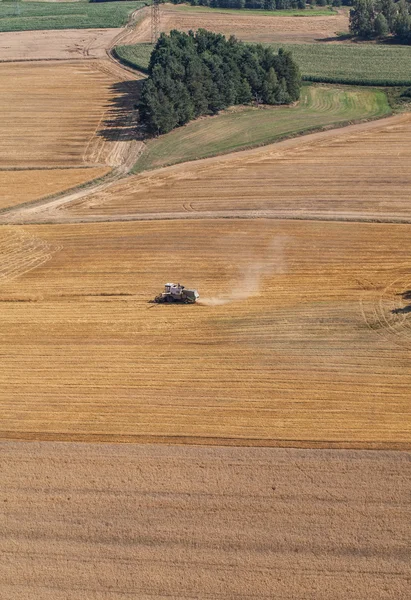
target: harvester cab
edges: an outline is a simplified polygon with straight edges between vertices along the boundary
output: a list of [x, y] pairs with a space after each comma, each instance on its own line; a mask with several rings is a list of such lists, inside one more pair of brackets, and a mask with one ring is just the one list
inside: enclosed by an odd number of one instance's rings
[[166, 283], [164, 292], [156, 297], [155, 300], [156, 303], [167, 303], [171, 302], [186, 303], [195, 303], [199, 296], [197, 290], [187, 289], [182, 285], [180, 283], [176, 284], [172, 283]]

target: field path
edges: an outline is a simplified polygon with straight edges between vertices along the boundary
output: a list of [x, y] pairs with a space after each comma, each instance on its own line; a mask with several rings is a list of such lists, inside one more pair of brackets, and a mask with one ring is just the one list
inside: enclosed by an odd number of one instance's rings
[[[92, 214], [70, 213], [70, 209], [85, 201], [93, 195], [110, 192], [108, 199], [124, 192], [131, 186], [140, 186], [142, 181], [149, 191], [151, 182], [155, 187], [168, 181], [170, 177], [176, 180], [180, 178], [189, 179], [192, 172], [198, 173], [201, 169], [216, 166], [240, 166], [246, 160], [258, 161], [283, 150], [308, 147], [312, 144], [356, 134], [382, 130], [391, 127], [400, 126], [409, 121], [410, 115], [402, 114], [383, 119], [320, 132], [287, 140], [263, 147], [163, 168], [138, 176], [124, 178], [128, 173], [135, 158], [134, 149], [120, 168], [114, 171], [112, 175], [103, 182], [62, 195], [56, 198], [37, 202], [26, 206], [15, 207], [3, 213], [0, 217], [0, 223], [63, 223], [142, 220], [220, 218], [277, 218], [335, 220], [394, 222], [411, 222], [411, 218], [405, 218], [394, 215], [386, 215], [345, 211], [340, 211], [334, 215], [320, 214], [314, 210], [301, 212], [297, 210], [293, 213], [267, 209], [261, 210], [194, 210], [188, 205], [181, 206], [181, 210], [168, 211], [160, 210], [156, 212], [126, 211], [117, 214], [99, 213], [97, 209], [105, 204], [99, 200], [87, 207], [93, 209]], [[142, 152], [142, 143], [138, 150]], [[125, 187], [117, 189], [116, 185]]]
[[[0, 170], [30, 170], [36, 182], [34, 195], [29, 177], [20, 176], [8, 185], [0, 201], [1, 210], [42, 198], [74, 187], [104, 176], [111, 170], [108, 181], [116, 181], [130, 171], [143, 147], [143, 143], [136, 138], [137, 112], [133, 109], [142, 75], [119, 64], [111, 55], [111, 49], [133, 31], [141, 16], [138, 9], [132, 13], [127, 25], [121, 29], [42, 31], [15, 32], [0, 35], [0, 69], [2, 77], [2, 107], [3, 122], [1, 134]], [[65, 172], [65, 185], [50, 185], [56, 178], [55, 169], [78, 168], [88, 167], [88, 173]], [[27, 179], [27, 194], [24, 193], [24, 184]], [[10, 177], [6, 174], [1, 178], [8, 181]]]

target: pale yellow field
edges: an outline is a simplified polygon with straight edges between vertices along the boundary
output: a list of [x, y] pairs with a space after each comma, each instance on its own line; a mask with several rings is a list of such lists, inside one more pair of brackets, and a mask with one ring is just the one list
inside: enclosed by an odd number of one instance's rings
[[[1, 228], [0, 348], [2, 367], [0, 374], [0, 437], [123, 440], [178, 440], [235, 443], [411, 447], [411, 417], [409, 356], [411, 345], [409, 302], [400, 295], [411, 289], [411, 226], [253, 220], [245, 221], [207, 220], [191, 221], [42, 226]], [[199, 288], [204, 304], [189, 306], [155, 305], [148, 303], [170, 278]]]
[[106, 54], [106, 50], [123, 30], [111, 28], [109, 29], [84, 29], [50, 30], [8, 32], [0, 33], [0, 62], [7, 61], [65, 59], [104, 58]]
[[[410, 190], [411, 186], [411, 114], [407, 113], [379, 121], [311, 135], [275, 144], [259, 149], [175, 166], [131, 177], [103, 191], [69, 205], [52, 217], [58, 220], [66, 218], [148, 218], [173, 217], [189, 218], [213, 216], [271, 216], [289, 218], [361, 219], [376, 220], [380, 219], [411, 220]], [[44, 212], [44, 219], [48, 219], [54, 214], [52, 210]]]
[[26, 202], [36, 200], [45, 196], [57, 193], [99, 177], [107, 173], [110, 169], [106, 167], [96, 167], [94, 168], [52, 169], [36, 170], [6, 171], [0, 171], [0, 208], [11, 207]]

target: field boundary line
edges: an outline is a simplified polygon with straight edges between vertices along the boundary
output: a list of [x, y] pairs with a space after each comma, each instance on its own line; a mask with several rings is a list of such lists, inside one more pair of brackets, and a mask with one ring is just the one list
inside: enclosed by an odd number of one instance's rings
[[380, 450], [411, 451], [411, 441], [397, 442], [375, 441], [311, 440], [248, 438], [238, 438], [195, 436], [164, 436], [136, 434], [65, 433], [57, 432], [17, 432], [0, 430], [0, 440], [22, 440], [30, 442], [51, 441], [65, 443], [69, 442], [92, 443], [101, 443], [99, 442], [126, 444], [130, 443], [149, 444], [161, 444], [177, 446], [216, 446], [284, 448], [321, 449], [353, 449], [375, 451]]
[[[411, 218], [368, 216], [353, 215], [317, 216], [308, 213], [304, 215], [282, 214], [269, 211], [256, 211], [252, 210], [234, 211], [219, 211], [160, 213], [141, 213], [111, 216], [106, 215], [80, 216], [67, 216], [64, 212], [65, 198], [56, 201], [62, 204], [53, 207], [54, 210], [62, 210], [62, 212], [47, 212], [48, 205], [44, 206], [45, 212], [41, 213], [42, 206], [33, 207], [33, 213], [39, 207], [39, 213], [31, 218], [17, 215], [12, 215], [10, 220], [7, 219], [7, 214], [12, 212], [13, 208], [0, 210], [0, 225], [26, 224], [30, 225], [53, 224], [74, 224], [122, 222], [204, 220], [254, 220], [259, 219], [287, 221], [330, 222], [351, 223], [411, 225]], [[112, 180], [93, 189], [93, 192], [101, 191], [112, 185]], [[70, 202], [84, 198], [90, 193], [86, 189], [82, 195], [80, 191]], [[41, 204], [44, 200], [38, 200], [27, 203], [29, 210], [32, 204]]]
[[[373, 215], [363, 217], [352, 215], [329, 217], [325, 215], [312, 215], [306, 214], [302, 216], [266, 211], [211, 211], [202, 213], [159, 213], [139, 214], [110, 217], [105, 216], [100, 218], [96, 215], [89, 219], [85, 217], [79, 218], [65, 217], [64, 222], [97, 222], [156, 219], [161, 220], [188, 218], [204, 219], [209, 218], [259, 218], [296, 219], [324, 221], [344, 221], [410, 223], [411, 219], [390, 218]], [[119, 173], [111, 172], [109, 181], [105, 179], [104, 183], [89, 182], [68, 192], [1, 210], [0, 224], [25, 223], [47, 223], [58, 222], [62, 215], [57, 216], [49, 212], [42, 216], [42, 212], [56, 209], [101, 190], [103, 184], [105, 189], [128, 176], [132, 167], [127, 172]], [[291, 148], [296, 144], [310, 144], [314, 141], [355, 133], [399, 123], [406, 117], [407, 113], [401, 113], [362, 123], [335, 129], [331, 129], [281, 141], [265, 146], [197, 160], [192, 162], [196, 169], [210, 165], [218, 165], [241, 161], [245, 157], [257, 157], [268, 150], [278, 151], [278, 149]], [[177, 173], [182, 169], [187, 172], [187, 162], [146, 172], [148, 177], [156, 177], [160, 174], [173, 172]], [[141, 153], [145, 148], [138, 148]]]

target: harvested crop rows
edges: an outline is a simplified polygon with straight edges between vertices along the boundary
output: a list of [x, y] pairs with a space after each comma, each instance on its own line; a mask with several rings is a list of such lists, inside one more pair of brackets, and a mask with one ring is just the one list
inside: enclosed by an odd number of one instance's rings
[[2, 121], [0, 131], [0, 209], [25, 203], [63, 191], [107, 174], [111, 168], [131, 168], [137, 153], [138, 143], [129, 135], [135, 125], [133, 115], [129, 110], [130, 101], [130, 88], [138, 78], [106, 60], [91, 62], [84, 61], [10, 62], [0, 64], [2, 87], [0, 95], [0, 109], [2, 113]]
[[[233, 14], [216, 10], [212, 12], [205, 12], [200, 9], [175, 6], [167, 4], [162, 10], [162, 31], [167, 32], [173, 29], [184, 31], [194, 30], [202, 28], [229, 36], [233, 35], [245, 41], [264, 42], [313, 42], [319, 39], [334, 37], [337, 32], [348, 30], [348, 19], [346, 14], [330, 14], [330, 16], [306, 16], [302, 17], [284, 16], [266, 16], [248, 15], [246, 10], [243, 15], [237, 11]], [[147, 27], [144, 36], [138, 35], [138, 42], [150, 42], [150, 31]]]
[[107, 600], [180, 598], [258, 600], [346, 600], [350, 598], [376, 600], [409, 600], [409, 546], [411, 519], [409, 500], [411, 468], [409, 454], [394, 452], [331, 451], [287, 449], [161, 447], [157, 446], [4, 442], [0, 444], [0, 483], [2, 507], [5, 516], [0, 540], [2, 600], [77, 600], [82, 599]]
[[[407, 315], [391, 313], [392, 307], [404, 308], [397, 285], [392, 288], [391, 303], [386, 304], [385, 320], [371, 314], [382, 292], [410, 271], [411, 227], [382, 224], [318, 223], [256, 220], [232, 221], [214, 219], [201, 221], [34, 226], [27, 229], [32, 237], [56, 250], [45, 264], [16, 279], [2, 279], [0, 297], [2, 369], [0, 375], [0, 436], [46, 439], [197, 441], [220, 443], [332, 445], [379, 447], [411, 447], [410, 371]], [[170, 277], [200, 288], [202, 303], [192, 306], [159, 306], [148, 303]], [[26, 229], [8, 227], [1, 229], [1, 236]], [[403, 329], [402, 339], [391, 331], [393, 322]]]
[[57, 211], [45, 210], [43, 214], [33, 215], [28, 219], [78, 219], [159, 218], [163, 217], [190, 218], [217, 216], [269, 216], [289, 218], [312, 218], [370, 220], [411, 220], [411, 209], [409, 199], [411, 180], [409, 165], [411, 160], [411, 114], [406, 114], [335, 131], [323, 132], [250, 151], [177, 166], [129, 178], [100, 193], [95, 194]]
[[22, 166], [31, 167], [80, 166], [85, 164], [84, 157], [85, 147], [98, 128], [107, 106], [114, 93], [109, 89], [113, 84], [113, 80], [90, 63], [84, 62], [48, 63], [8, 63], [0, 64], [0, 74], [2, 85], [0, 100], [0, 109], [2, 116], [0, 135], [0, 167]]
[[101, 177], [109, 172], [109, 168], [105, 167], [89, 168], [55, 169], [34, 170], [30, 169], [24, 170], [20, 170], [0, 171], [0, 210], [6, 208], [32, 201], [67, 190], [69, 188], [80, 185], [93, 179]]

